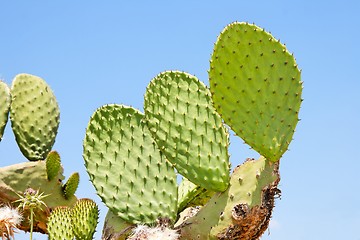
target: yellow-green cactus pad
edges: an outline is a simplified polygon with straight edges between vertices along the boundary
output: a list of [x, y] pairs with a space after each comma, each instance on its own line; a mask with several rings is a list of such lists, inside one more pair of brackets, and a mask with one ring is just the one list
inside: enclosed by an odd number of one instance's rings
[[277, 40], [269, 33], [253, 24], [235, 22], [227, 26], [217, 39], [211, 59], [209, 75], [210, 87], [215, 107], [232, 130], [254, 149], [271, 161], [278, 161], [289, 146], [298, 121], [298, 115], [301, 102], [302, 84], [300, 80], [300, 71], [292, 54]]

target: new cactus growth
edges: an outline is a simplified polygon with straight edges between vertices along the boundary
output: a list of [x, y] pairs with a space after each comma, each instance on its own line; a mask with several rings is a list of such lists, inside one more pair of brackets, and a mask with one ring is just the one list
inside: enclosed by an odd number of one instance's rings
[[300, 72], [294, 58], [282, 44], [266, 31], [252, 24], [235, 22], [227, 26], [219, 36], [215, 45], [213, 54], [211, 58], [209, 75], [210, 87], [215, 107], [232, 130], [254, 149], [271, 161], [278, 161], [289, 146], [298, 121], [298, 115], [301, 102], [302, 83], [300, 81]]
[[72, 228], [76, 239], [81, 240], [92, 240], [95, 232], [96, 227], [98, 223], [98, 217], [99, 211], [97, 206], [95, 202], [90, 199], [81, 199], [77, 201], [72, 210]]
[[32, 161], [40, 160], [44, 160], [54, 144], [59, 124], [59, 110], [57, 102], [51, 88], [47, 85], [45, 81], [38, 77], [27, 74], [18, 74], [13, 81], [11, 89], [11, 99], [10, 117], [12, 128], [16, 138], [16, 140], [21, 151], [25, 157]]
[[48, 225], [47, 227], [49, 235], [49, 240], [60, 240], [58, 239], [67, 240], [73, 240], [75, 236], [74, 235], [72, 228], [72, 213], [71, 208], [67, 207], [60, 206], [60, 207], [55, 208], [52, 212], [48, 220]]
[[62, 188], [64, 195], [64, 196], [66, 199], [70, 199], [75, 193], [78, 187], [80, 178], [79, 173], [76, 172], [72, 174], [63, 186]]
[[48, 180], [53, 180], [59, 173], [61, 169], [61, 164], [60, 155], [55, 151], [51, 151], [46, 158], [45, 163], [46, 161], [46, 169]]
[[0, 80], [0, 141], [1, 141], [8, 118], [10, 107], [11, 98], [10, 94], [10, 90], [6, 83], [5, 83]]

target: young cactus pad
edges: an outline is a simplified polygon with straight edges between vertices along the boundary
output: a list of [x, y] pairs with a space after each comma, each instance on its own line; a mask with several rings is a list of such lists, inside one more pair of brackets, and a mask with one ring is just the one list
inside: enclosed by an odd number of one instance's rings
[[73, 225], [72, 220], [72, 212], [71, 208], [62, 206], [54, 209], [50, 215], [47, 226], [49, 236], [49, 240], [73, 240], [75, 235], [74, 236], [72, 225]]
[[146, 124], [143, 119], [143, 114], [133, 108], [120, 105], [106, 105], [96, 110], [92, 116], [88, 125], [84, 142], [84, 151], [83, 155], [90, 178], [96, 189], [98, 194], [111, 211], [130, 223], [152, 223], [159, 217], [167, 218], [175, 220], [177, 211], [177, 191], [175, 171], [160, 152]]
[[45, 159], [54, 144], [59, 124], [59, 110], [57, 102], [53, 93], [45, 81], [38, 77], [27, 74], [20, 74], [15, 77], [12, 84], [11, 90], [12, 102], [11, 100], [10, 118], [12, 127], [16, 140], [21, 151], [25, 157], [32, 161], [41, 160]]
[[222, 32], [218, 38], [211, 58], [209, 75], [210, 87], [215, 107], [222, 116], [224, 120], [233, 130], [239, 136], [254, 149], [271, 161], [278, 161], [289, 146], [298, 121], [298, 114], [301, 102], [302, 84], [300, 80], [300, 72], [294, 58], [281, 43], [269, 33], [253, 24], [235, 22], [227, 26]]
[[221, 118], [216, 112], [211, 101], [210, 92], [203, 83], [195, 77], [183, 72], [173, 71], [168, 71], [160, 74], [153, 79], [148, 86], [146, 91], [144, 104], [145, 114], [150, 129], [158, 145], [169, 161], [171, 161], [179, 172], [181, 174], [194, 183], [204, 188], [217, 191], [225, 191], [229, 182], [229, 158], [227, 149], [229, 144], [228, 133], [222, 122]]
[[71, 216], [73, 232], [77, 240], [92, 240], [98, 223], [99, 212], [98, 207], [94, 201], [90, 199], [79, 199], [74, 206], [72, 210], [72, 218]]
[[8, 118], [10, 107], [11, 98], [10, 94], [10, 90], [7, 84], [1, 81], [0, 82], [0, 141], [1, 141]]

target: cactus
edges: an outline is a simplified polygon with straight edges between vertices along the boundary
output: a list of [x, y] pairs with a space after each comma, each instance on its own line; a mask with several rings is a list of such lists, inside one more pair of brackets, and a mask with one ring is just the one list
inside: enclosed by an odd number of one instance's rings
[[72, 174], [67, 181], [63, 186], [62, 188], [64, 195], [64, 196], [66, 199], [70, 199], [75, 193], [78, 187], [79, 183], [79, 177], [80, 179], [79, 173], [76, 172]]
[[[62, 168], [53, 180], [48, 180], [46, 168], [46, 163], [43, 161], [38, 161], [36, 162], [26, 162], [0, 168], [0, 203], [11, 203], [19, 200], [18, 195], [23, 195], [24, 191], [29, 187], [48, 196], [43, 200], [47, 207], [35, 213], [36, 217], [34, 227], [34, 231], [42, 232], [46, 232], [46, 224], [48, 215], [50, 210], [58, 206], [72, 206], [76, 201], [76, 197], [73, 195], [67, 199], [65, 198], [61, 181], [64, 180], [63, 172]], [[29, 230], [29, 226], [27, 222], [23, 222], [23, 226], [18, 227], [23, 230]]]
[[49, 218], [48, 222], [48, 226], [49, 240], [60, 240], [58, 239], [67, 240], [73, 240], [75, 236], [72, 229], [73, 222], [72, 221], [72, 212], [71, 208], [67, 207], [56, 207], [52, 212]]
[[229, 180], [229, 158], [227, 148], [229, 144], [227, 131], [223, 125], [220, 117], [216, 112], [212, 105], [210, 93], [206, 86], [195, 77], [185, 73], [176, 71], [168, 71], [160, 74], [153, 79], [147, 88], [144, 104], [145, 114], [150, 130], [153, 134], [155, 140], [169, 161], [171, 161], [179, 172], [181, 174], [196, 184], [210, 190], [218, 191], [222, 191], [226, 190]]
[[178, 212], [182, 211], [186, 208], [194, 206], [201, 206], [205, 205], [210, 198], [217, 192], [209, 190], [208, 190], [197, 185], [185, 178], [184, 177], [178, 188]]
[[51, 151], [46, 158], [45, 163], [46, 161], [46, 169], [48, 180], [53, 180], [59, 173], [61, 169], [61, 162], [59, 153], [55, 151]]
[[10, 90], [6, 83], [0, 81], [0, 141], [1, 141], [8, 118], [10, 107], [11, 98], [10, 94]]
[[149, 131], [143, 119], [143, 114], [133, 108], [114, 104], [104, 106], [100, 108], [92, 115], [86, 131], [86, 136], [84, 140], [84, 155], [85, 165], [89, 174], [90, 178], [96, 189], [98, 194], [111, 211], [130, 223], [151, 223], [160, 217], [169, 218], [175, 221], [177, 210], [177, 199], [176, 176], [173, 169], [160, 152]]
[[10, 118], [12, 126], [19, 148], [26, 158], [32, 161], [41, 160], [45, 159], [54, 144], [59, 124], [59, 109], [54, 95], [52, 91], [45, 81], [38, 77], [27, 74], [18, 74], [13, 81], [11, 89], [11, 97]]
[[96, 227], [98, 223], [98, 208], [96, 204], [93, 200], [89, 199], [79, 199], [74, 206], [72, 210], [72, 215], [71, 219], [73, 232], [77, 240], [92, 240], [95, 232]]
[[235, 22], [227, 26], [217, 39], [211, 59], [209, 75], [210, 87], [215, 107], [232, 130], [254, 149], [271, 161], [279, 160], [288, 147], [298, 121], [298, 115], [301, 102], [302, 85], [300, 81], [300, 72], [294, 58], [281, 43], [263, 29], [252, 24]]
[[203, 207], [199, 211], [195, 216], [189, 218], [185, 221], [179, 221], [176, 225], [181, 231], [181, 239], [246, 239], [250, 240], [259, 238], [267, 228], [273, 206], [273, 202], [274, 196], [278, 191], [276, 187], [279, 180], [278, 167], [278, 163], [273, 163], [262, 157], [258, 160], [249, 160], [236, 168], [232, 175], [229, 188], [223, 193], [216, 195]]

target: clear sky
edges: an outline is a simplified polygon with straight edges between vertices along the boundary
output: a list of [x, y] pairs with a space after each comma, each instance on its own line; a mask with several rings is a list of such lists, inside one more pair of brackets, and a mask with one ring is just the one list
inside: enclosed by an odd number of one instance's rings
[[[0, 78], [9, 84], [17, 73], [30, 73], [44, 78], [54, 91], [61, 109], [61, 123], [54, 148], [61, 154], [66, 177], [77, 170], [82, 177], [77, 196], [95, 199], [101, 206], [100, 232], [106, 210], [88, 179], [82, 156], [82, 143], [89, 118], [96, 108], [108, 103], [119, 103], [133, 106], [142, 110], [143, 96], [148, 82], [159, 73], [165, 70], [183, 70], [195, 75], [208, 85], [207, 74], [213, 44], [223, 27], [234, 21], [244, 21], [253, 22], [269, 31], [287, 45], [289, 51], [293, 52], [301, 69], [304, 86], [303, 96], [304, 100], [300, 114], [301, 121], [298, 126], [289, 150], [281, 160], [281, 182], [282, 198], [276, 202], [270, 229], [261, 239], [268, 240], [309, 240], [316, 239], [337, 240], [341, 239], [360, 240], [360, 210], [359, 204], [360, 166], [359, 156], [360, 116], [360, 84], [359, 73], [360, 1], [279, 1], [103, 1], [39, 1], [1, 1], [0, 6]], [[26, 161], [18, 149], [9, 124], [0, 145], [0, 167]], [[237, 137], [231, 137], [231, 161], [235, 166], [248, 157], [258, 158], [258, 154], [250, 150]], [[23, 233], [15, 239], [29, 239]], [[48, 239], [41, 235], [36, 235], [35, 240]], [[100, 233], [95, 237], [100, 240]]]

